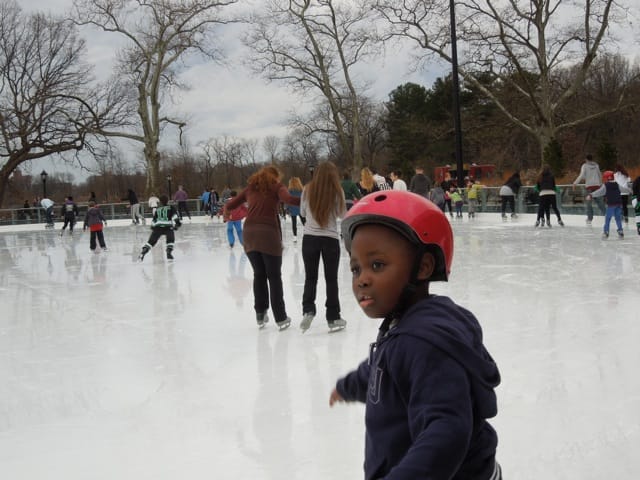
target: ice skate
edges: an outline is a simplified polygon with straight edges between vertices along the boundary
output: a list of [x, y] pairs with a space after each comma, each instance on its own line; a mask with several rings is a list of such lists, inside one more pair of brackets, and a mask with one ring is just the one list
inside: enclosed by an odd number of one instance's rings
[[624, 237], [624, 233], [623, 230], [618, 230], [617, 233], [618, 233], [618, 237], [621, 239], [625, 238]]
[[276, 324], [279, 328], [280, 331], [282, 331], [286, 329], [290, 326], [291, 322], [291, 321], [290, 317], [286, 317], [285, 319], [279, 322], [276, 322]]
[[640, 234], [640, 225], [637, 226], [637, 232], [639, 236]]
[[302, 320], [300, 324], [300, 327], [303, 333], [310, 328], [310, 326], [313, 320], [315, 315], [310, 313], [305, 313]]
[[507, 221], [507, 216], [504, 212], [501, 216], [501, 217], [503, 221]]
[[564, 222], [560, 219], [558, 219], [558, 225], [562, 226], [563, 227], [565, 226]]
[[168, 250], [170, 251], [167, 251], [166, 256], [168, 260], [174, 260], [174, 258], [172, 254], [172, 251]]
[[547, 226], [548, 228], [552, 228], [552, 226], [550, 220], [547, 220]]
[[536, 228], [540, 226], [540, 220], [536, 220], [535, 225]]
[[262, 312], [260, 313], [256, 313], [256, 318], [259, 328], [263, 328], [269, 320], [268, 316], [266, 312]]
[[341, 330], [345, 328], [347, 323], [344, 319], [340, 318], [337, 319], [328, 321], [328, 325], [330, 333], [331, 332], [333, 332]]
[[511, 216], [512, 219], [517, 219], [518, 217], [519, 216], [515, 213], [512, 213]]
[[588, 226], [592, 225], [592, 221], [591, 219], [587, 219], [586, 222], [586, 223]]
[[149, 251], [150, 249], [146, 246], [144, 246], [141, 252], [138, 257], [138, 259], [141, 263], [142, 262], [145, 256]]
[[607, 232], [603, 232], [602, 237], [603, 241], [604, 240], [608, 239], [609, 235], [609, 233]]

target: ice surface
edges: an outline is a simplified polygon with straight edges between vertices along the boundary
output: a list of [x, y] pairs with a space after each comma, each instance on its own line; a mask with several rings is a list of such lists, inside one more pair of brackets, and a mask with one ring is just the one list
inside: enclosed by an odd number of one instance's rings
[[[59, 237], [59, 230], [12, 231], [6, 226], [0, 234], [0, 479], [94, 480], [135, 479], [362, 479], [364, 406], [352, 404], [328, 408], [328, 397], [336, 379], [364, 359], [379, 323], [362, 315], [351, 295], [348, 263], [344, 252], [340, 268], [342, 314], [349, 323], [345, 330], [329, 334], [324, 317], [324, 286], [321, 274], [318, 292], [318, 315], [304, 336], [299, 330], [304, 273], [300, 243], [292, 244], [290, 223], [284, 224], [285, 244], [283, 271], [287, 309], [294, 322], [288, 330], [279, 333], [272, 320], [263, 330], [257, 329], [253, 307], [251, 266], [239, 247], [229, 250], [223, 224], [196, 219], [178, 231], [174, 263], [165, 261], [163, 238], [141, 264], [135, 261], [149, 228], [111, 225], [104, 230], [109, 252], [90, 253], [88, 233]], [[640, 240], [631, 221], [624, 240], [600, 240], [602, 217], [596, 217], [593, 227], [586, 227], [582, 216], [566, 217], [566, 228], [534, 229], [531, 215], [503, 223], [497, 214], [480, 214], [476, 221], [454, 221], [455, 252], [451, 282], [433, 286], [434, 293], [446, 294], [476, 314], [484, 328], [485, 342], [501, 369], [503, 380], [498, 390], [499, 414], [492, 422], [499, 434], [498, 458], [507, 479], [638, 479], [640, 474], [640, 374], [638, 295]]]

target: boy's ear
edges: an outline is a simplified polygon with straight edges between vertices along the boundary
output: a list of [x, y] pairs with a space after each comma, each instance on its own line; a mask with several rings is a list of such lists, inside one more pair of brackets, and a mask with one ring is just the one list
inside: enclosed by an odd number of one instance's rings
[[420, 266], [418, 271], [417, 280], [428, 280], [432, 275], [434, 271], [435, 267], [435, 259], [432, 253], [428, 252], [425, 252], [422, 257], [420, 261]]

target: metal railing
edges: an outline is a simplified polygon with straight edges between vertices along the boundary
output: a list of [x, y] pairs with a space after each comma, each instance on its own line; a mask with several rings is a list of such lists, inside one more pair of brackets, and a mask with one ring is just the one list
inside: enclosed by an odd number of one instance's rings
[[[557, 195], [557, 204], [563, 214], [584, 214], [584, 200], [586, 192], [584, 186], [560, 185]], [[44, 209], [37, 207], [27, 209], [23, 208], [5, 209], [0, 209], [0, 225], [11, 225], [45, 223]], [[499, 195], [500, 187], [491, 187], [485, 186], [480, 190], [478, 212], [499, 212], [501, 208], [501, 199]], [[521, 213], [537, 213], [538, 197], [533, 186], [523, 186], [516, 198], [516, 212]], [[128, 203], [108, 203], [99, 205], [107, 220], [130, 218], [130, 208]], [[205, 215], [200, 199], [189, 199], [187, 202], [190, 212], [195, 216]], [[79, 203], [79, 221], [83, 218], [88, 208], [87, 203]], [[151, 210], [146, 202], [141, 202], [145, 216], [149, 218], [151, 214]], [[61, 205], [55, 204], [54, 210], [58, 222], [61, 218], [59, 217]], [[466, 208], [466, 189], [462, 189]], [[598, 214], [600, 210], [596, 208], [594, 213]]]
[[[45, 210], [40, 207], [22, 208], [4, 209], [0, 209], [0, 225], [23, 225], [45, 223]], [[117, 219], [124, 219], [131, 218], [130, 207], [128, 203], [117, 202], [119, 203], [105, 203], [99, 205], [107, 221]], [[206, 215], [202, 208], [202, 202], [198, 199], [188, 199], [187, 203], [190, 213], [194, 216]], [[89, 207], [87, 203], [77, 203], [79, 212], [77, 219], [82, 222]], [[54, 207], [54, 221], [62, 221], [60, 214], [62, 205], [57, 203]], [[140, 202], [145, 217], [150, 218], [152, 214], [147, 202]]]

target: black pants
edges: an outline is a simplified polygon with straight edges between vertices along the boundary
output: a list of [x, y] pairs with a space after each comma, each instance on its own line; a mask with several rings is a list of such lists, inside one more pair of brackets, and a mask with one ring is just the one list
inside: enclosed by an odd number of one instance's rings
[[182, 220], [182, 212], [185, 212], [188, 218], [191, 219], [190, 213], [188, 209], [188, 206], [186, 201], [178, 201], [178, 214], [180, 219]]
[[322, 258], [326, 287], [327, 298], [325, 303], [327, 320], [332, 321], [340, 318], [340, 307], [338, 289], [338, 271], [340, 255], [340, 244], [338, 239], [323, 236], [303, 235], [302, 253], [305, 270], [305, 280], [303, 296], [303, 314], [309, 313], [315, 315], [316, 311], [315, 302], [316, 298], [319, 266], [320, 258]]
[[445, 199], [445, 203], [444, 205], [443, 212], [447, 212], [446, 211], [448, 208], [450, 215], [453, 215], [452, 201], [449, 197], [449, 199]]
[[299, 217], [301, 222], [304, 227], [306, 220], [305, 218], [298, 215], [291, 215], [292, 229], [293, 235], [297, 237], [297, 218]]
[[69, 214], [69, 215], [65, 213], [64, 218], [64, 223], [62, 227], [63, 231], [68, 225], [70, 230], [72, 233], [75, 223], [75, 215], [73, 214]]
[[513, 214], [515, 214], [515, 196], [511, 195], [503, 195], [505, 196], [501, 196], [501, 211], [502, 215], [506, 214], [507, 205], [509, 205]]
[[557, 206], [556, 195], [555, 194], [551, 195], [539, 195], [539, 203], [538, 207], [537, 220], [542, 220], [545, 216], [548, 224], [549, 224], [550, 220], [550, 211], [552, 208], [559, 222], [561, 220], [561, 216], [559, 210]]
[[629, 195], [621, 195], [622, 203], [622, 209], [623, 219], [626, 223], [628, 220], [628, 213]]
[[157, 242], [161, 236], [166, 235], [166, 245], [167, 251], [171, 251], [173, 249], [175, 241], [175, 236], [173, 228], [161, 227], [154, 227], [150, 236], [147, 242], [148, 247], [153, 247]]
[[274, 256], [255, 251], [246, 253], [252, 266], [254, 274], [253, 282], [254, 304], [254, 308], [257, 313], [262, 313], [267, 311], [270, 303], [276, 322], [281, 322], [285, 320], [287, 316], [285, 307], [281, 272], [282, 256]]
[[103, 232], [104, 231], [100, 230], [98, 231], [91, 231], [90, 234], [90, 250], [93, 250], [92, 251], [96, 249], [96, 237], [101, 248], [106, 248]]

